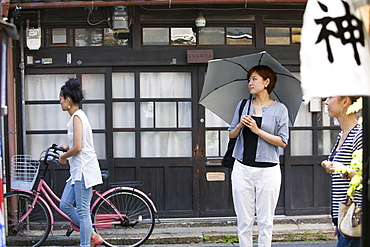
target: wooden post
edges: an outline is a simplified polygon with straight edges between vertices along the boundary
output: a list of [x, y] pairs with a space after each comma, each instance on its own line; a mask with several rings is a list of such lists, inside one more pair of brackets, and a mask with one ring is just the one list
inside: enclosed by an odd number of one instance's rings
[[370, 187], [369, 189], [370, 183], [370, 170], [369, 166], [370, 148], [370, 111], [369, 113], [370, 107], [370, 97], [363, 97], [363, 151], [364, 149], [363, 156], [363, 199], [362, 203], [363, 213], [362, 229], [361, 246], [366, 247], [370, 246], [370, 235], [367, 233], [370, 228]]

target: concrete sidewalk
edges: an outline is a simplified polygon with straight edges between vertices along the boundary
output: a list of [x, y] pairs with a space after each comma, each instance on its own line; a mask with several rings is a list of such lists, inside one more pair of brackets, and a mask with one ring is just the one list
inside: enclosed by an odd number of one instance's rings
[[[237, 225], [235, 217], [212, 217], [208, 218], [176, 218], [160, 219], [161, 223], [156, 225], [151, 236], [145, 244], [162, 244], [160, 245], [199, 243], [207, 241], [220, 241], [233, 238], [237, 236]], [[311, 215], [309, 216], [275, 216], [273, 236], [273, 241], [275, 242], [287, 240], [291, 241], [328, 240], [334, 239], [333, 233], [334, 229], [329, 215]], [[51, 232], [43, 246], [61, 246], [61, 243], [66, 246], [78, 245], [79, 241], [79, 233], [74, 232], [70, 237], [65, 237], [65, 230]], [[255, 239], [257, 236], [257, 227], [255, 224], [254, 235]]]
[[[198, 243], [209, 240], [214, 241], [220, 241], [227, 238], [232, 238], [237, 236], [237, 226], [236, 217], [217, 217], [215, 218], [192, 218], [170, 219], [162, 219], [160, 224], [156, 226], [151, 237], [147, 243], [154, 244], [196, 243]], [[334, 228], [329, 215], [319, 215], [311, 216], [275, 216], [273, 235], [273, 242], [288, 240], [292, 241], [323, 240], [334, 239]], [[258, 228], [255, 223], [254, 230], [254, 238], [257, 239]]]

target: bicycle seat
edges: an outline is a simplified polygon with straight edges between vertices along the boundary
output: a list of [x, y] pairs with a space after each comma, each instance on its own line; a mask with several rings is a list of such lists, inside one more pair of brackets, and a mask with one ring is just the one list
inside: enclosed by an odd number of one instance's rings
[[101, 172], [102, 180], [105, 181], [109, 176], [109, 171], [105, 170], [104, 170], [102, 171]]
[[143, 181], [125, 181], [123, 182], [119, 182], [109, 183], [108, 185], [111, 187], [137, 187], [145, 185]]

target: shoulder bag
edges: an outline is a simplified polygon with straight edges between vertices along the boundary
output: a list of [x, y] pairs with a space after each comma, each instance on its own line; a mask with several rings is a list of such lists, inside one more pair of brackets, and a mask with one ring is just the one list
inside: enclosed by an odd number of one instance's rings
[[[221, 162], [222, 166], [232, 169], [235, 161], [235, 158], [232, 157], [232, 155], [235, 145], [237, 138], [230, 138], [228, 143], [227, 150]], [[243, 99], [239, 109], [239, 120], [240, 118], [243, 110], [246, 103], [247, 99]], [[248, 110], [249, 113], [250, 103], [251, 105], [251, 98], [250, 100]]]
[[357, 204], [351, 197], [347, 196], [346, 200], [344, 203], [340, 203], [339, 205], [338, 224], [338, 229], [343, 236], [347, 238], [357, 238], [361, 237], [362, 219], [362, 212], [361, 207], [357, 205]]

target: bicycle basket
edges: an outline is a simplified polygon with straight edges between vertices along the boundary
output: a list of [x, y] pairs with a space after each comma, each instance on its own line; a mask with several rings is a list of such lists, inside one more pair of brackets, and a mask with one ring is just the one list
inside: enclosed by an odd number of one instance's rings
[[29, 155], [14, 155], [11, 160], [11, 188], [15, 190], [31, 190], [36, 180], [38, 174], [40, 162]]

